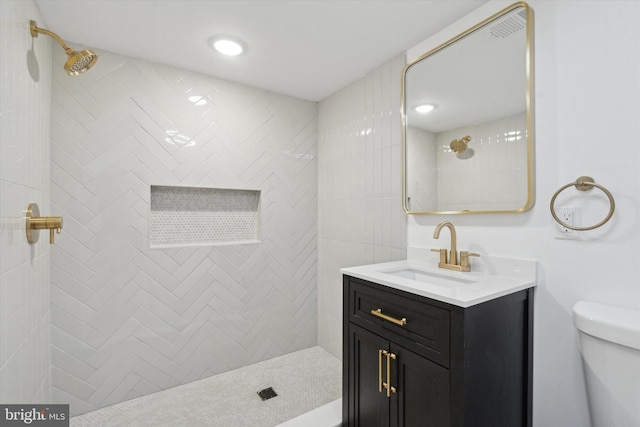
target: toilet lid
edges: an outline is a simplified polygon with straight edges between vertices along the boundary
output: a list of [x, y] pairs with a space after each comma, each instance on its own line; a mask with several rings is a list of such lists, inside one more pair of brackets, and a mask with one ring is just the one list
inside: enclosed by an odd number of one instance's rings
[[621, 307], [585, 301], [579, 301], [573, 306], [574, 322], [575, 327], [582, 332], [596, 337], [605, 340], [640, 350], [640, 311], [633, 310], [628, 308]]

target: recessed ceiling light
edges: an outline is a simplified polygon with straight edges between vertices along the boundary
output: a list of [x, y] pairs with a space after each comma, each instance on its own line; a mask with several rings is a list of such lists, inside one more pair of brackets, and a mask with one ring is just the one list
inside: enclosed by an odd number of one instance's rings
[[414, 108], [415, 111], [419, 113], [424, 114], [428, 113], [435, 109], [435, 105], [429, 104], [422, 104], [424, 105], [419, 105]]
[[218, 36], [210, 39], [209, 42], [210, 46], [218, 52], [225, 55], [230, 56], [235, 56], [239, 55], [243, 53], [244, 49], [243, 43], [236, 39], [230, 37], [224, 36]]

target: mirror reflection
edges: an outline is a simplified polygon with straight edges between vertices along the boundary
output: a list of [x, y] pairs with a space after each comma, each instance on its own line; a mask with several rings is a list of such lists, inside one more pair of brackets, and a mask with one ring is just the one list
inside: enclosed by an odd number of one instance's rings
[[403, 190], [405, 212], [413, 213], [521, 212], [533, 207], [533, 111], [530, 98], [532, 88], [530, 43], [532, 39], [532, 19], [530, 10], [525, 3], [517, 3], [474, 27], [440, 47], [407, 64], [403, 73], [403, 135], [404, 165]]

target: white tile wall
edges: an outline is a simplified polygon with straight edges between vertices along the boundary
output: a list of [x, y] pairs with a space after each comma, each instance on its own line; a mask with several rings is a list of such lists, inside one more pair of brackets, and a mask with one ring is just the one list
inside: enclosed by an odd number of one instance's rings
[[[522, 113], [511, 117], [502, 118], [491, 122], [468, 126], [436, 134], [416, 128], [409, 128], [407, 133], [408, 147], [408, 157], [407, 168], [411, 171], [407, 187], [407, 194], [412, 211], [458, 211], [470, 209], [483, 211], [500, 210], [515, 210], [524, 206], [527, 200], [528, 191], [527, 170], [526, 115]], [[472, 138], [465, 153], [455, 154], [450, 147], [451, 141], [468, 135]]]
[[408, 171], [412, 171], [408, 176], [406, 184], [407, 207], [411, 211], [420, 212], [433, 211], [437, 211], [438, 192], [433, 190], [438, 188], [438, 155], [436, 134], [425, 130], [413, 127], [409, 127], [406, 134], [407, 142], [406, 166]]
[[[77, 414], [304, 348], [317, 344], [316, 290], [317, 286], [317, 104], [106, 52], [98, 52], [100, 58], [91, 71], [71, 80], [63, 71], [64, 51], [54, 51], [52, 126], [52, 206], [65, 217], [65, 227], [52, 253], [52, 322], [54, 399], [70, 404]], [[258, 244], [164, 249], [149, 249], [149, 185], [163, 186], [255, 189], [261, 192], [262, 241]], [[194, 95], [200, 103], [188, 101]]]
[[402, 259], [406, 258], [406, 220], [401, 201], [401, 133], [399, 80], [404, 63], [404, 54], [384, 64], [369, 74], [321, 102], [319, 109], [318, 233], [319, 239], [318, 304], [319, 344], [337, 357], [342, 357], [342, 279], [339, 268]]
[[34, 3], [29, 0], [1, 0], [0, 5], [0, 316], [0, 403], [51, 403], [50, 299], [49, 250], [48, 238], [41, 239], [37, 244], [31, 245], [27, 242], [25, 234], [24, 210], [29, 202], [38, 202], [42, 215], [51, 215], [49, 200], [49, 134], [51, 83], [51, 40], [43, 37], [33, 41], [29, 29], [29, 19], [39, 20], [40, 16]]
[[[524, 206], [527, 200], [527, 142], [526, 115], [523, 113], [490, 122], [442, 132], [437, 135], [437, 144], [438, 183], [447, 183], [437, 186], [437, 211], [457, 211], [466, 209], [483, 210], [515, 210]], [[472, 136], [464, 156], [458, 156], [450, 150], [450, 144], [453, 139], [460, 139], [466, 135]]]

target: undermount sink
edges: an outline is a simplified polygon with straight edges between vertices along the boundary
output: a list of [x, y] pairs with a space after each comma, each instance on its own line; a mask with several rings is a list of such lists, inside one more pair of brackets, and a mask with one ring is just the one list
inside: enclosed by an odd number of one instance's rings
[[383, 271], [383, 273], [420, 282], [433, 284], [437, 285], [466, 284], [477, 282], [479, 280], [470, 278], [454, 277], [425, 270], [413, 268], [403, 268], [395, 270]]

